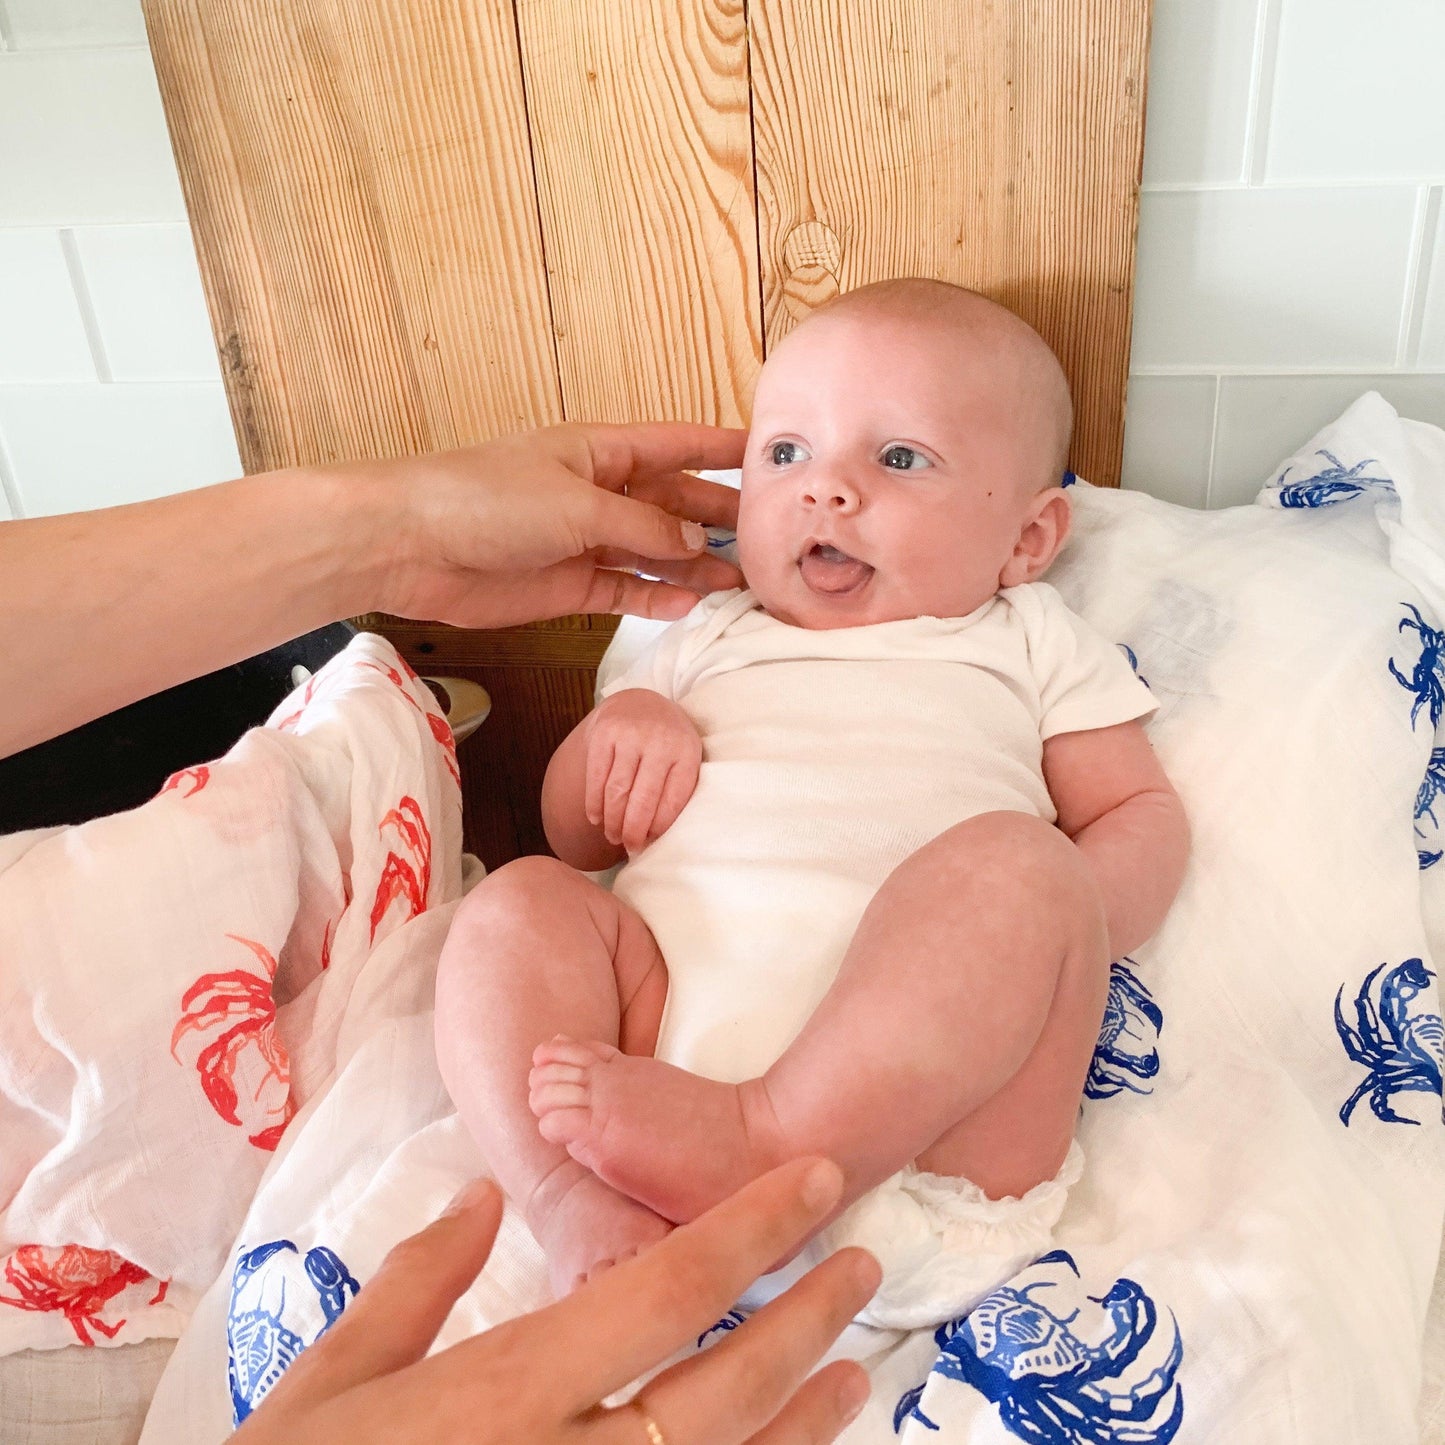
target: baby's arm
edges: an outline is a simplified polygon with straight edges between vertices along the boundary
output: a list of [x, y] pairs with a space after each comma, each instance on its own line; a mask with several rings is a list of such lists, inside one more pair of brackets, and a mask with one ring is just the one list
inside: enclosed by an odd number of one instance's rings
[[1057, 826], [1076, 844], [1090, 866], [1103, 895], [1112, 958], [1117, 959], [1146, 942], [1160, 926], [1180, 886], [1189, 852], [1189, 827], [1179, 799], [1162, 768], [1138, 720], [1114, 726], [1055, 735], [1044, 742], [1043, 773], [1058, 812]]
[[627, 688], [608, 697], [571, 732], [553, 756], [544, 779], [541, 801], [543, 824], [548, 841], [559, 859], [582, 871], [601, 871], [637, 852], [671, 825], [696, 788], [702, 748], [695, 726], [680, 705], [647, 688]]

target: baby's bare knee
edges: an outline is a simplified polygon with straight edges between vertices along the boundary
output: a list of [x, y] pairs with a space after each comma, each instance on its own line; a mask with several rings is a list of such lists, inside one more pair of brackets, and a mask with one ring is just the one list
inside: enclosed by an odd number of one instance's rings
[[442, 968], [455, 968], [462, 959], [471, 967], [489, 958], [502, 958], [507, 951], [497, 946], [504, 941], [536, 930], [544, 919], [568, 907], [579, 887], [595, 886], [556, 858], [540, 855], [520, 858], [503, 865], [481, 879], [458, 907], [443, 950]]

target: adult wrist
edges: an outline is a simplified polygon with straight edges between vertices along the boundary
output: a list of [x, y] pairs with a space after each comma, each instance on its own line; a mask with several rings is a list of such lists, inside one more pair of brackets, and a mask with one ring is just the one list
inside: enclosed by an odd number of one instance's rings
[[403, 607], [404, 579], [410, 570], [406, 552], [408, 534], [397, 483], [369, 462], [356, 466], [337, 465], [295, 469], [279, 475], [303, 513], [299, 524], [321, 540], [322, 555], [316, 559], [318, 577], [326, 595], [328, 612], [339, 618], [370, 612], [397, 612]]

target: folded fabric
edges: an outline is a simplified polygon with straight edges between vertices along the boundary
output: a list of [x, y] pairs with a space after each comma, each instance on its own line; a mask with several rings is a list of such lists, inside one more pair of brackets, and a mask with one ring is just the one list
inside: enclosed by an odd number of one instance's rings
[[[223, 759], [177, 773], [148, 805], [85, 825], [0, 838], [0, 1194], [0, 1352], [73, 1343], [112, 1344], [179, 1332], [195, 1299], [211, 1281], [286, 1128], [329, 1078], [344, 1040], [358, 969], [376, 954], [409, 959], [417, 915], [460, 896], [460, 806], [451, 736], [429, 693], [383, 639], [362, 636]], [[395, 1007], [430, 1007], [431, 960], [411, 973], [398, 967]]]

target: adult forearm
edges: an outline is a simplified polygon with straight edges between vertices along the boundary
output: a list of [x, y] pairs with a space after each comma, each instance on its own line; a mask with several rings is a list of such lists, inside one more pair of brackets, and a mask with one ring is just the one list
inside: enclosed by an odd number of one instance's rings
[[544, 778], [541, 800], [543, 828], [549, 844], [558, 858], [581, 871], [604, 871], [627, 856], [623, 848], [608, 841], [602, 828], [588, 821], [585, 810], [588, 731], [594, 712], [575, 727], [553, 755]]
[[1101, 889], [1109, 931], [1111, 958], [1120, 958], [1150, 939], [1162, 923], [1182, 881], [1190, 846], [1189, 828], [1181, 803], [1173, 792], [1151, 792], [1136, 794], [1073, 836], [1073, 840], [1089, 864]]
[[344, 616], [380, 605], [389, 551], [379, 488], [352, 486], [326, 473], [297, 470], [264, 474], [158, 500], [92, 512], [0, 524], [0, 685], [6, 702], [0, 712], [0, 755], [7, 755], [151, 693], [221, 667]]

